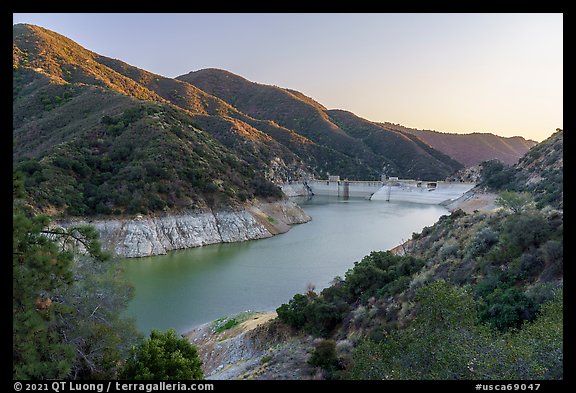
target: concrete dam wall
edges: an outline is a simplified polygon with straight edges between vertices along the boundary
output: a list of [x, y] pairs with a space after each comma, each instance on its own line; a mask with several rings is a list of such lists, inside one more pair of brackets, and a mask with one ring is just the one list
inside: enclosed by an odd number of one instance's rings
[[344, 198], [353, 197], [360, 197], [369, 198], [381, 188], [383, 183], [380, 181], [345, 181], [337, 180], [339, 181], [321, 180], [309, 180], [307, 183], [311, 190], [316, 195], [322, 195], [335, 196]]
[[309, 193], [345, 198], [354, 197], [360, 197], [376, 201], [398, 201], [429, 204], [437, 204], [446, 203], [455, 200], [474, 187], [475, 183], [437, 181], [422, 181], [407, 179], [390, 179], [382, 181], [357, 181], [341, 180], [336, 176], [328, 180], [309, 180], [303, 183], [294, 183], [289, 186], [290, 191], [298, 189], [300, 196]]
[[377, 192], [372, 195], [371, 200], [400, 201], [428, 204], [438, 204], [455, 200], [474, 187], [475, 183], [447, 182], [442, 181], [434, 182], [420, 182], [412, 180], [388, 182], [381, 187]]

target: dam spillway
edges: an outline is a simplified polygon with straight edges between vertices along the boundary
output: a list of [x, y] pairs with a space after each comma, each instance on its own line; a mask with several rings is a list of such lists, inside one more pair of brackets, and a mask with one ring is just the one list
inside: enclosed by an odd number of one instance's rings
[[398, 201], [429, 204], [439, 204], [457, 199], [475, 186], [475, 183], [453, 182], [440, 181], [436, 182], [420, 182], [412, 180], [401, 181], [385, 182], [383, 186], [371, 196], [370, 200]]
[[455, 200], [474, 187], [476, 183], [462, 182], [434, 181], [422, 181], [410, 179], [392, 179], [380, 181], [359, 181], [341, 180], [336, 176], [326, 180], [311, 179], [301, 183], [293, 183], [289, 186], [292, 191], [299, 187], [304, 195], [308, 193], [325, 196], [333, 196], [342, 198], [357, 197], [378, 201], [408, 202], [426, 204], [439, 204]]

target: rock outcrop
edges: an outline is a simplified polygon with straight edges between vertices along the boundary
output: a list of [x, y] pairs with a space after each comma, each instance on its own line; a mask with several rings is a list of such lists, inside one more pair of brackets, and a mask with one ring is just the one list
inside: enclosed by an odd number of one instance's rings
[[292, 224], [303, 223], [312, 219], [300, 207], [289, 199], [275, 202], [260, 202], [247, 205], [244, 209], [223, 211], [201, 210], [153, 216], [138, 216], [131, 218], [80, 220], [61, 221], [56, 224], [65, 227], [81, 224], [90, 224], [98, 230], [103, 247], [122, 257], [140, 257], [164, 254], [171, 250], [188, 248], [223, 242], [233, 242], [265, 238], [288, 231]]

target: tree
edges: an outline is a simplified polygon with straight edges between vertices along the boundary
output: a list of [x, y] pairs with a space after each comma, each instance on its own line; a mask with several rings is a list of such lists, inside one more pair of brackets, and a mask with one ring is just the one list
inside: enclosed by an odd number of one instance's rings
[[117, 261], [112, 260], [101, 250], [97, 231], [91, 226], [76, 226], [68, 228], [49, 228], [50, 220], [47, 216], [31, 214], [22, 202], [23, 196], [22, 175], [14, 173], [13, 233], [13, 379], [77, 379], [116, 378], [117, 368], [127, 355], [129, 348], [139, 337], [132, 322], [119, 317], [130, 297], [130, 289], [121, 278]]
[[495, 355], [501, 348], [501, 342], [494, 339], [489, 329], [478, 323], [474, 301], [470, 293], [462, 288], [453, 287], [440, 280], [419, 289], [416, 296], [417, 315], [409, 326], [392, 334], [383, 342], [364, 341], [353, 353], [353, 366], [349, 375], [355, 379], [488, 379], [497, 378], [505, 374]]
[[496, 201], [496, 203], [501, 206], [510, 210], [515, 214], [519, 214], [527, 208], [533, 204], [533, 200], [532, 195], [528, 192], [524, 192], [502, 191]]
[[84, 256], [76, 256], [73, 268], [74, 283], [56, 294], [60, 302], [61, 312], [53, 327], [60, 332], [64, 342], [71, 344], [75, 349], [75, 358], [68, 377], [74, 379], [116, 379], [121, 365], [128, 356], [131, 348], [142, 340], [142, 336], [136, 329], [133, 321], [120, 317], [121, 313], [126, 307], [133, 294], [133, 288], [126, 282], [121, 273], [119, 261], [111, 259], [95, 263], [92, 257]]
[[295, 294], [288, 304], [283, 304], [276, 310], [279, 318], [281, 321], [297, 329], [300, 329], [307, 323], [305, 311], [310, 301], [309, 298], [304, 295], [300, 294]]
[[509, 339], [513, 354], [512, 358], [515, 371], [518, 377], [524, 379], [563, 379], [563, 295], [560, 289], [555, 295], [553, 299], [543, 304], [540, 310], [538, 318], [533, 322], [526, 322], [520, 331], [516, 334], [511, 334]]
[[[30, 217], [19, 203], [19, 198], [15, 198], [13, 208], [13, 379], [61, 379], [69, 374], [74, 357], [74, 349], [70, 344], [63, 342], [57, 330], [53, 329], [53, 323], [59, 310], [57, 303], [53, 297], [55, 291], [70, 284], [73, 278], [70, 269], [73, 259], [72, 253], [68, 251], [60, 251], [55, 243], [41, 233], [50, 220], [45, 216]], [[14, 188], [15, 196], [19, 196], [20, 186]]]
[[165, 332], [154, 330], [150, 333], [150, 337], [142, 342], [139, 346], [133, 348], [130, 355], [120, 376], [122, 379], [139, 380], [178, 380], [203, 379], [202, 364], [195, 347], [184, 337], [177, 337], [175, 329], [170, 329]]
[[353, 352], [353, 363], [348, 375], [354, 379], [477, 379], [561, 379], [563, 374], [563, 315], [562, 296], [559, 292], [555, 298], [543, 305], [537, 319], [533, 322], [525, 322], [520, 331], [513, 330], [503, 333], [490, 329], [479, 321], [474, 300], [467, 290], [451, 286], [440, 280], [419, 289], [415, 298], [417, 311], [415, 319], [406, 327], [393, 333], [382, 342], [363, 340]]

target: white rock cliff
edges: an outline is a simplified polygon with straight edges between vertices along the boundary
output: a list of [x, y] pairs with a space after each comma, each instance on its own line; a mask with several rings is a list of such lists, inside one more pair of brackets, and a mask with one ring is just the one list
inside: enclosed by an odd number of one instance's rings
[[155, 216], [139, 216], [128, 219], [104, 219], [63, 221], [56, 223], [63, 227], [80, 224], [90, 224], [98, 230], [103, 247], [122, 257], [139, 257], [165, 254], [171, 250], [187, 248], [223, 242], [233, 242], [265, 238], [288, 231], [292, 224], [303, 223], [312, 219], [300, 207], [289, 199], [270, 203], [262, 202], [246, 205], [245, 209], [222, 211], [200, 210]]

